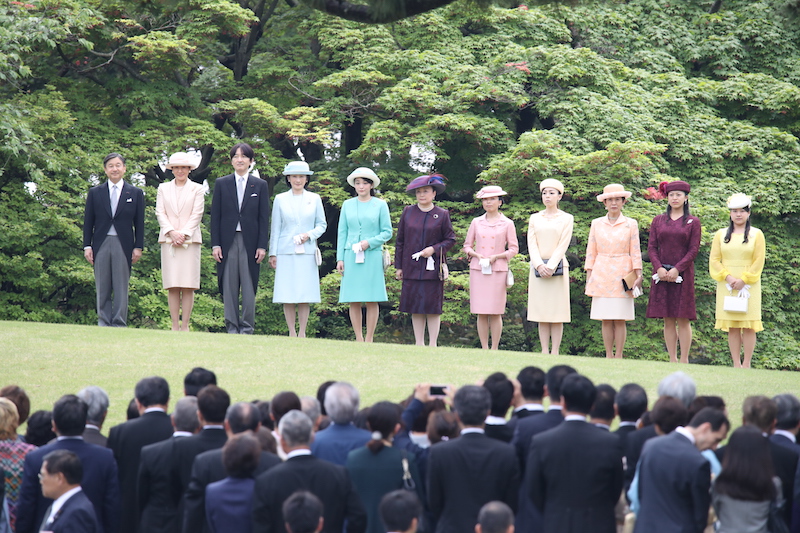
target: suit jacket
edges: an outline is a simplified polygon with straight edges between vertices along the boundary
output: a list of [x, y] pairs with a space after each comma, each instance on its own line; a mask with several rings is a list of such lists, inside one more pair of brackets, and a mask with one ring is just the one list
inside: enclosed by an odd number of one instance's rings
[[108, 182], [91, 188], [88, 193], [84, 212], [83, 243], [84, 247], [91, 246], [96, 255], [105, 239], [112, 223], [116, 229], [120, 243], [125, 254], [130, 268], [132, 259], [132, 252], [134, 248], [144, 249], [144, 211], [145, 207], [143, 191], [121, 180], [122, 184], [116, 212], [112, 217]]
[[537, 434], [557, 426], [563, 421], [563, 415], [561, 409], [550, 409], [544, 415], [538, 416], [527, 417], [518, 421], [511, 443], [515, 448], [522, 471], [524, 471], [532, 437]]
[[[94, 508], [91, 502], [83, 491], [79, 491], [66, 500], [56, 516], [54, 521], [45, 529], [54, 533], [98, 533], [102, 531], [96, 516]], [[44, 529], [45, 523], [41, 523], [41, 529]]]
[[625, 439], [625, 446], [624, 448], [626, 460], [626, 465], [624, 491], [627, 493], [635, 475], [636, 467], [645, 444], [649, 440], [658, 436], [655, 425], [650, 425], [630, 433]]
[[304, 190], [299, 204], [294, 202], [293, 192], [290, 190], [275, 196], [272, 211], [269, 252], [269, 256], [286, 255], [295, 255], [295, 245], [292, 237], [302, 233], [308, 233], [309, 239], [303, 244], [304, 254], [314, 254], [317, 246], [317, 239], [325, 232], [327, 225], [324, 209], [319, 195]]
[[141, 451], [137, 485], [138, 489], [138, 501], [140, 517], [140, 532], [145, 533], [180, 533], [180, 522], [178, 514], [178, 506], [181, 496], [180, 487], [172, 473], [172, 467], [175, 461], [174, 456], [175, 441], [186, 437], [173, 437], [166, 440], [144, 446]]
[[[791, 509], [791, 533], [800, 533], [800, 486], [797, 485], [800, 483], [800, 465], [799, 463], [794, 480], [794, 488], [793, 501], [784, 504], [784, 510]], [[776, 445], [785, 447], [800, 454], [800, 444], [792, 441], [788, 438], [782, 435], [776, 434], [770, 435], [770, 441]], [[784, 487], [783, 492], [784, 499], [786, 496], [787, 490]], [[784, 478], [781, 477], [782, 484]], [[773, 461], [775, 460], [773, 455]]]
[[[507, 423], [507, 426], [511, 428], [514, 433], [515, 430], [518, 423], [521, 419], [544, 414], [544, 411], [534, 411], [526, 409], [521, 409], [521, 410], [513, 412], [510, 418]], [[513, 434], [512, 435], [513, 440]]]
[[503, 442], [510, 443], [514, 434], [514, 428], [510, 427], [506, 424], [497, 425], [493, 424], [485, 424], [485, 434], [489, 437]]
[[[186, 533], [212, 532], [207, 519], [208, 513], [206, 506], [206, 490], [213, 483], [226, 479], [228, 475], [222, 461], [222, 449], [214, 449], [201, 453], [195, 457], [192, 468], [190, 482], [183, 495], [183, 507], [182, 530]], [[254, 478], [282, 462], [277, 455], [262, 451], [259, 459], [259, 463], [254, 473]], [[246, 517], [246, 523], [249, 527], [251, 520], [250, 511]], [[220, 516], [223, 510], [218, 508], [215, 516]], [[231, 481], [227, 486], [241, 485]], [[252, 498], [252, 486], [248, 492]], [[215, 489], [214, 493], [218, 494], [221, 489]], [[239, 531], [231, 527], [229, 531]], [[217, 528], [216, 531], [224, 531]]]
[[256, 478], [253, 502], [253, 522], [252, 533], [286, 533], [281, 507], [284, 501], [295, 492], [299, 490], [307, 490], [316, 495], [323, 503], [324, 533], [363, 533], [366, 529], [367, 520], [366, 513], [345, 468], [309, 455], [301, 455], [289, 459], [285, 462], [270, 469]]
[[269, 249], [270, 198], [269, 187], [266, 181], [249, 174], [246, 184], [241, 209], [239, 210], [235, 173], [216, 179], [213, 194], [211, 212], [211, 247], [220, 246], [223, 254], [222, 262], [217, 264], [218, 284], [220, 293], [223, 293], [222, 280], [229, 251], [235, 237], [237, 224], [241, 224], [241, 231], [245, 247], [250, 263], [249, 268], [254, 290], [257, 290], [260, 267], [255, 258], [256, 249]]
[[156, 216], [160, 227], [158, 239], [159, 243], [172, 242], [167, 240], [167, 232], [172, 231], [177, 231], [183, 235], [188, 236], [192, 243], [202, 243], [200, 225], [205, 209], [203, 186], [188, 179], [184, 186], [182, 194], [178, 195], [178, 188], [173, 180], [168, 182], [160, 184], [158, 188], [156, 206]]
[[355, 449], [364, 447], [371, 437], [370, 431], [358, 428], [352, 424], [339, 424], [333, 423], [326, 429], [317, 433], [311, 447], [312, 455], [341, 466], [345, 466], [349, 452]]
[[543, 514], [543, 532], [548, 533], [616, 533], [616, 522], [614, 510], [623, 485], [623, 454], [619, 437], [584, 421], [566, 421], [556, 427], [533, 437], [524, 482], [527, 486], [530, 497], [536, 506]]
[[478, 433], [466, 433], [455, 439], [431, 446], [428, 468], [428, 494], [429, 506], [437, 522], [436, 533], [462, 533], [474, 530], [480, 508], [489, 501], [497, 500], [505, 502], [516, 512], [520, 477], [519, 463], [512, 446]]
[[173, 464], [173, 473], [176, 474], [180, 484], [181, 494], [185, 492], [189, 485], [191, 479], [193, 463], [196, 457], [206, 451], [222, 448], [227, 440], [227, 435], [224, 429], [218, 428], [204, 428], [201, 432], [195, 435], [178, 440], [175, 444], [175, 461]]
[[68, 450], [77, 454], [83, 466], [82, 490], [92, 503], [101, 528], [100, 533], [117, 533], [120, 516], [120, 498], [117, 465], [110, 450], [91, 444], [86, 443], [81, 439], [68, 438], [41, 447], [28, 453], [24, 461], [22, 484], [16, 510], [16, 533], [35, 533], [42, 523], [45, 513], [54, 500], [43, 497], [38, 477], [45, 455], [54, 450]]
[[113, 427], [110, 431], [107, 446], [112, 450], [118, 466], [122, 508], [120, 529], [120, 533], [136, 533], [140, 521], [137, 485], [140, 462], [140, 453], [144, 446], [167, 439], [172, 435], [173, 429], [170, 418], [164, 411], [149, 411], [139, 417]]
[[99, 429], [91, 428], [85, 428], [82, 436], [85, 442], [99, 446], [106, 447], [108, 438], [100, 433]]
[[638, 493], [641, 507], [635, 525], [634, 533], [702, 533], [706, 526], [710, 502], [710, 492], [711, 478], [710, 465], [693, 443], [679, 432], [675, 431], [667, 435], [648, 440], [645, 445], [639, 463]]
[[253, 478], [237, 478], [225, 477], [224, 479], [210, 484], [204, 489], [204, 499], [208, 500], [208, 505], [205, 509], [202, 517], [203, 521], [212, 526], [206, 526], [207, 530], [216, 533], [250, 532], [252, 521], [253, 493], [255, 482]]

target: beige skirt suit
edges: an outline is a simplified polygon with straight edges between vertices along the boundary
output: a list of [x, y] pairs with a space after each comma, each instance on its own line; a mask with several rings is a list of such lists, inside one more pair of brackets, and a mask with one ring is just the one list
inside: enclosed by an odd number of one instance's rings
[[[574, 219], [572, 215], [559, 210], [555, 217], [545, 217], [543, 212], [535, 213], [530, 217], [527, 237], [530, 257], [530, 266], [528, 292], [528, 306], [527, 319], [534, 322], [555, 323], [567, 323], [571, 322], [569, 279], [569, 266], [565, 254], [572, 238]], [[547, 267], [555, 269], [563, 259], [563, 275], [546, 278], [536, 277], [535, 272], [538, 267], [546, 262]]]
[[[164, 289], [177, 288], [198, 289], [200, 285], [201, 235], [200, 225], [204, 212], [204, 192], [202, 186], [190, 180], [182, 187], [176, 186], [174, 180], [158, 186], [156, 214], [160, 227], [158, 241], [161, 245], [162, 281]], [[172, 246], [172, 241], [168, 235], [169, 231], [178, 231], [187, 238], [183, 246]]]

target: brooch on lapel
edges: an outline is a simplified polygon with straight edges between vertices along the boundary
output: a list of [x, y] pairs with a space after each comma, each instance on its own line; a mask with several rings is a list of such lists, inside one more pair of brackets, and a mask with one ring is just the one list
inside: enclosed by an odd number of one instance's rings
[[439, 217], [439, 215], [438, 214], [434, 214], [433, 217], [434, 219], [438, 219]]

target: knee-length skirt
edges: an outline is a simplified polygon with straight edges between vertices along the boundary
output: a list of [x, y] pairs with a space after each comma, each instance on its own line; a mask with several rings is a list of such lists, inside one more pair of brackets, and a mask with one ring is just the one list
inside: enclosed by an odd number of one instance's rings
[[320, 303], [320, 288], [319, 273], [314, 254], [280, 254], [277, 259], [272, 303]]
[[500, 315], [505, 313], [507, 296], [506, 287], [507, 271], [496, 271], [487, 275], [476, 269], [470, 269], [470, 312], [475, 314]]
[[441, 314], [443, 309], [444, 289], [444, 282], [437, 280], [413, 280], [403, 279], [399, 308], [400, 312], [415, 314]]
[[162, 283], [163, 289], [178, 288], [199, 289], [200, 281], [201, 247], [199, 243], [189, 244], [187, 248], [180, 246], [174, 247], [169, 243], [161, 243]]
[[592, 302], [590, 314], [590, 319], [595, 320], [621, 320], [630, 321], [635, 320], [634, 298], [630, 297], [621, 298], [601, 297], [592, 297]]

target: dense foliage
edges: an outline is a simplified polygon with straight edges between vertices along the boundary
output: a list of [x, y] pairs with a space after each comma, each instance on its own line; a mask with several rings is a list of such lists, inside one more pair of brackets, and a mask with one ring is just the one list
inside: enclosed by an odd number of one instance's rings
[[[93, 273], [81, 254], [82, 209], [87, 188], [103, 179], [101, 158], [111, 150], [125, 153], [132, 181], [146, 189], [148, 250], [132, 271], [130, 321], [135, 327], [169, 327], [165, 292], [161, 288], [154, 203], [158, 184], [172, 177], [161, 165], [172, 151], [197, 150], [203, 161], [191, 178], [209, 183], [230, 171], [226, 150], [239, 138], [256, 147], [258, 172], [279, 192], [285, 190], [279, 171], [300, 153], [316, 172], [312, 188], [323, 196], [330, 228], [323, 239], [323, 303], [314, 307], [310, 331], [322, 337], [351, 338], [349, 320], [338, 302], [338, 274], [332, 272], [338, 207], [352, 193], [343, 179], [355, 166], [371, 166], [381, 174], [383, 196], [390, 204], [394, 221], [411, 198], [402, 191], [406, 181], [433, 169], [449, 177], [449, 189], [440, 204], [450, 209], [460, 240], [452, 255], [441, 343], [475, 345], [474, 318], [467, 313], [468, 277], [461, 247], [470, 220], [481, 213], [471, 196], [483, 182], [502, 185], [511, 195], [505, 213], [515, 221], [523, 251], [513, 264], [517, 282], [510, 292], [503, 348], [537, 350], [536, 326], [525, 321], [527, 300], [526, 232], [528, 215], [540, 209], [538, 182], [557, 176], [568, 188], [561, 207], [575, 216], [575, 235], [570, 250], [573, 321], [566, 329], [562, 350], [574, 354], [601, 355], [600, 325], [589, 320], [582, 267], [590, 220], [604, 213], [594, 196], [609, 182], [620, 182], [635, 193], [625, 212], [639, 221], [645, 252], [650, 221], [666, 207], [650, 194], [661, 180], [683, 179], [692, 183], [691, 209], [703, 222], [703, 246], [696, 263], [698, 311], [692, 360], [729, 365], [726, 335], [713, 329], [714, 283], [706, 274], [711, 235], [728, 222], [723, 200], [733, 191], [754, 195], [753, 223], [767, 236], [767, 265], [763, 276], [764, 332], [760, 334], [754, 365], [772, 368], [800, 369], [800, 285], [794, 276], [800, 260], [800, 142], [800, 7], [790, 0], [657, 1], [643, 0], [485, 7], [465, 0], [385, 25], [358, 23], [317, 11], [324, 3], [205, 0], [134, 1], [34, 0], [5, 2], [0, 15], [0, 319], [85, 323], [95, 322]], [[224, 322], [210, 253], [204, 253], [202, 282], [193, 317], [193, 329], [221, 332]], [[644, 319], [645, 300], [639, 300], [636, 321], [629, 325], [627, 356], [666, 360], [659, 321]], [[396, 311], [400, 288], [388, 270], [390, 302], [382, 307], [379, 340], [409, 342], [410, 322]], [[264, 268], [258, 295], [257, 333], [284, 334], [282, 310], [271, 303], [272, 272]], [[372, 9], [398, 8], [375, 1]]]

